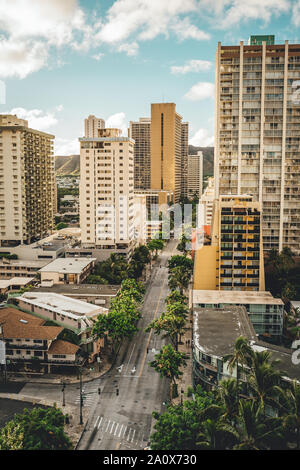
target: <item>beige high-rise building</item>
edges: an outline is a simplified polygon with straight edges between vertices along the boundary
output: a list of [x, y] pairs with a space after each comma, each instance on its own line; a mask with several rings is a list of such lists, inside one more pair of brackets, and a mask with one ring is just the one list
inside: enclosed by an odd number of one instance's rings
[[54, 136], [28, 127], [28, 122], [22, 119], [18, 119], [16, 115], [0, 115], [0, 246], [11, 246], [19, 244], [27, 244], [52, 232], [54, 220], [55, 178], [54, 167], [53, 144]]
[[262, 209], [263, 243], [266, 250], [274, 248], [281, 250], [284, 246], [288, 246], [296, 253], [300, 254], [300, 101], [298, 97], [300, 74], [300, 44], [272, 44], [273, 39], [267, 42], [253, 36], [249, 45], [223, 46], [218, 42], [216, 61], [215, 137], [215, 195], [224, 194], [251, 194], [260, 202]]
[[97, 118], [93, 115], [89, 115], [84, 121], [84, 125], [85, 131], [84, 136], [89, 138], [98, 137], [98, 129], [104, 129], [105, 127], [105, 122], [102, 118]]
[[120, 129], [98, 129], [98, 137], [88, 138], [80, 138], [80, 164], [81, 168], [80, 177], [80, 214], [81, 240], [83, 248], [93, 248], [119, 250], [130, 247], [134, 240], [134, 140], [128, 137], [122, 137]]
[[175, 202], [179, 201], [181, 189], [181, 150], [182, 146], [181, 139], [182, 117], [176, 111], [176, 107], [175, 103], [156, 103], [151, 105], [151, 189], [172, 191], [174, 194]]
[[202, 195], [203, 183], [203, 152], [198, 150], [197, 155], [188, 155], [188, 166], [187, 171], [188, 175], [187, 182], [187, 197], [191, 199], [196, 195], [199, 199]]
[[188, 141], [189, 127], [189, 123], [184, 121], [181, 125], [181, 194], [184, 198], [188, 197]]
[[129, 132], [129, 136], [135, 141], [134, 152], [134, 186], [136, 190], [146, 190], [150, 189], [151, 182], [150, 169], [151, 166], [150, 161], [150, 136], [151, 122], [150, 118], [140, 118], [138, 122], [130, 121]]
[[205, 225], [211, 225], [212, 221], [213, 206], [215, 194], [214, 185], [214, 179], [215, 178], [212, 177], [208, 178], [207, 185], [201, 197], [200, 198], [200, 202], [203, 206], [203, 214], [204, 218], [203, 223]]

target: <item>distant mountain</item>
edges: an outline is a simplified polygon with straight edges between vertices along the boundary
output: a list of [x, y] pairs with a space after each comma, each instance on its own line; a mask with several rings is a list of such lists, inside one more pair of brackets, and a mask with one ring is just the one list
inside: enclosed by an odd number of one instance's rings
[[71, 155], [67, 156], [55, 156], [55, 167], [56, 175], [61, 176], [69, 175], [73, 175], [76, 176], [80, 174], [80, 155]]
[[189, 155], [196, 155], [198, 151], [202, 151], [203, 153], [203, 170], [204, 178], [208, 176], [213, 176], [214, 172], [214, 147], [194, 147], [196, 146], [189, 145]]
[[[72, 175], [76, 176], [80, 174], [80, 155], [71, 155], [67, 156], [55, 156], [55, 171], [58, 176]], [[209, 176], [213, 176], [214, 162], [214, 147], [196, 147], [189, 144], [189, 155], [195, 155], [198, 151], [202, 151], [204, 159], [203, 163], [203, 167], [204, 177]]]

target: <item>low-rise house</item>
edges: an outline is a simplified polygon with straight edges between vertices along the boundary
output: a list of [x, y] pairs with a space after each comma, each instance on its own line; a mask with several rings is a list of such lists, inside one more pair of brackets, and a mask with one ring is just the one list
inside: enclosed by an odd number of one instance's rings
[[108, 309], [62, 295], [54, 293], [32, 292], [25, 292], [22, 296], [16, 297], [18, 304], [21, 309], [26, 310], [41, 317], [46, 320], [51, 320], [64, 327], [71, 330], [80, 337], [80, 344], [83, 350], [88, 353], [91, 362], [99, 355], [100, 349], [104, 344], [104, 339], [95, 340], [91, 333], [93, 325], [99, 315], [108, 314]]
[[8, 292], [13, 292], [18, 291], [23, 288], [30, 286], [32, 283], [36, 281], [33, 277], [14, 277], [10, 279], [1, 279], [0, 282], [0, 292], [1, 294], [5, 294]]
[[231, 291], [209, 290], [193, 290], [191, 293], [191, 307], [195, 309], [200, 307], [205, 308], [226, 308], [231, 305], [235, 305], [244, 306], [248, 312], [249, 318], [254, 327], [256, 333], [261, 336], [272, 339], [276, 341], [281, 337], [283, 328], [284, 304], [282, 299], [274, 298], [270, 292], [264, 291]]
[[41, 281], [49, 281], [54, 283], [52, 284], [79, 284], [83, 282], [88, 276], [91, 272], [95, 264], [96, 258], [57, 258], [57, 259], [48, 264], [39, 271], [41, 276]]
[[269, 350], [272, 354], [272, 359], [280, 361], [278, 367], [280, 370], [284, 371], [284, 381], [289, 382], [294, 379], [300, 382], [300, 371], [299, 366], [292, 358], [293, 350], [269, 344], [257, 339], [257, 335], [250, 321], [245, 307], [232, 305], [222, 308], [198, 308], [194, 309], [193, 320], [193, 381], [194, 385], [199, 384], [203, 385], [206, 389], [210, 389], [218, 384], [221, 380], [225, 380], [232, 377], [236, 378], [238, 372], [240, 381], [246, 381], [245, 369], [243, 372], [241, 365], [237, 370], [236, 365], [232, 371], [224, 361], [223, 357], [233, 353], [236, 339], [241, 336], [247, 338], [251, 346], [254, 351]]
[[9, 279], [15, 277], [30, 277], [37, 276], [40, 269], [48, 264], [49, 260], [39, 260], [11, 259], [7, 259], [3, 258], [0, 261], [0, 279]]
[[78, 359], [79, 346], [57, 338], [63, 332], [63, 327], [57, 326], [45, 326], [45, 320], [11, 307], [0, 310], [0, 338], [5, 341], [6, 361], [8, 370], [41, 373], [51, 373], [58, 368], [54, 366], [77, 366]]
[[97, 305], [99, 305], [105, 308], [109, 308], [111, 300], [115, 298], [119, 291], [121, 287], [120, 285], [113, 285], [85, 284], [76, 285], [68, 284], [55, 284], [51, 286], [43, 285], [46, 283], [41, 283], [40, 287], [34, 287], [31, 292], [57, 293], [65, 296], [80, 300]]

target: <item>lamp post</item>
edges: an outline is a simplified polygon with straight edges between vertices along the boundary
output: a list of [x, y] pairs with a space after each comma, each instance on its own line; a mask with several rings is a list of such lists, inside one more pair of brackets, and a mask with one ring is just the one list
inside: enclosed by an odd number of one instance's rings
[[82, 368], [83, 367], [79, 366], [80, 383], [80, 423], [78, 424], [82, 425], [83, 423], [82, 408], [83, 404], [82, 387]]
[[64, 381], [62, 381], [62, 394], [63, 398], [62, 405], [64, 408], [65, 404], [65, 389], [66, 385]]
[[185, 390], [181, 389], [181, 405], [183, 405], [183, 397], [184, 391]]

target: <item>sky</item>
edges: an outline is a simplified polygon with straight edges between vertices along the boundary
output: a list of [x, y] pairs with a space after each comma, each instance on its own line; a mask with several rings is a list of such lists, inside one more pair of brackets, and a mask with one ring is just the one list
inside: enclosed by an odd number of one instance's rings
[[11, 113], [28, 120], [29, 126], [55, 135], [55, 155], [66, 155], [79, 153], [78, 137], [82, 136], [84, 118], [91, 114], [106, 120], [107, 127], [120, 127], [126, 135], [129, 121], [150, 116], [150, 106], [152, 102], [175, 102], [177, 112], [190, 123], [189, 142], [194, 145], [205, 146], [213, 145], [215, 56], [218, 40], [224, 45], [238, 45], [242, 39], [246, 44], [251, 34], [275, 34], [276, 43], [282, 44], [287, 38], [291, 43], [300, 43], [300, 0], [64, 0], [0, 0], [0, 113]]

